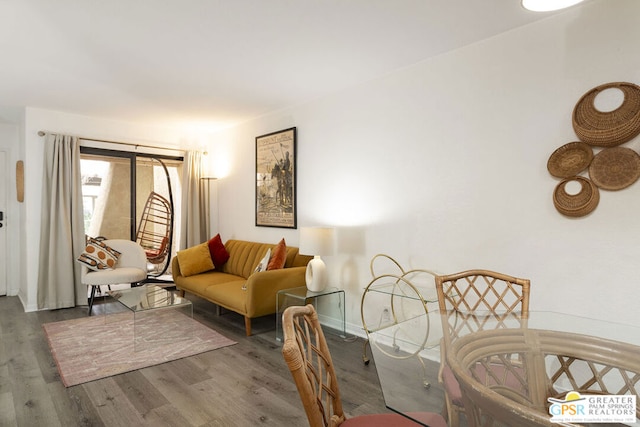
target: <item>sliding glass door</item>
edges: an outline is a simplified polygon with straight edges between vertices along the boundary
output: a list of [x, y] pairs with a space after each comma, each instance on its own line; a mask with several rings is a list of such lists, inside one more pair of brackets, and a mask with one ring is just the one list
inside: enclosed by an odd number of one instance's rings
[[81, 147], [81, 164], [85, 235], [92, 237], [103, 237], [109, 239], [125, 239], [137, 241], [141, 244], [147, 253], [151, 274], [163, 275], [175, 251], [175, 242], [179, 241], [178, 228], [180, 214], [179, 205], [181, 185], [179, 181], [182, 174], [182, 158]]

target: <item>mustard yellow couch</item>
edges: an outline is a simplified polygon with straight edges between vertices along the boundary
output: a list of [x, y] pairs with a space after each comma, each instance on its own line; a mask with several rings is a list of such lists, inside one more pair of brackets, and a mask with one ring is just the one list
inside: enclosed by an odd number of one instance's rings
[[245, 322], [246, 336], [251, 336], [251, 319], [276, 313], [276, 295], [279, 290], [304, 286], [305, 280], [306, 265], [312, 257], [300, 255], [297, 247], [287, 247], [287, 254], [284, 268], [280, 269], [263, 271], [254, 273], [256, 267], [269, 249], [273, 249], [277, 245], [239, 240], [230, 240], [225, 243], [225, 247], [230, 255], [229, 259], [220, 270], [214, 270], [186, 277], [181, 274], [179, 263], [176, 256], [172, 261], [172, 276], [178, 290], [191, 293], [209, 301], [219, 306], [238, 313], [244, 316]]

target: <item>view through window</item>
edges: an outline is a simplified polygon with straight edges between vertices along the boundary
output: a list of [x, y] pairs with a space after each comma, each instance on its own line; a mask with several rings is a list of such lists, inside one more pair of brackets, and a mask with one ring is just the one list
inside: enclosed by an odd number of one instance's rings
[[160, 275], [167, 272], [179, 238], [179, 226], [181, 191], [180, 178], [182, 174], [182, 159], [178, 158], [98, 149], [82, 148], [81, 153], [82, 188], [85, 234], [90, 237], [102, 237], [108, 239], [125, 239], [138, 241], [146, 251], [149, 264], [150, 274]]

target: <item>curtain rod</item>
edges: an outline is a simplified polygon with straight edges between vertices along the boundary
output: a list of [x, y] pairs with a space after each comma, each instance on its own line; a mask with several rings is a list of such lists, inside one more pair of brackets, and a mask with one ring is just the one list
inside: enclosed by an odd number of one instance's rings
[[[104, 140], [89, 138], [81, 137], [77, 138], [88, 141], [99, 142], [124, 145], [128, 146], [132, 146], [137, 149], [139, 147], [155, 149], [167, 150], [176, 151], [184, 151], [184, 150], [176, 148], [163, 147], [147, 145], [142, 144], [130, 143], [115, 141]], [[41, 138], [43, 136], [47, 133], [43, 131], [39, 131], [38, 134]]]

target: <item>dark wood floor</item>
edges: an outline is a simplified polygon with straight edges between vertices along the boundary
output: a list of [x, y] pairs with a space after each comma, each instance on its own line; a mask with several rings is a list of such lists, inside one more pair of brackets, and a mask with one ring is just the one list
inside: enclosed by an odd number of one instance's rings
[[[186, 295], [194, 302], [194, 318], [232, 339], [239, 344], [176, 361], [68, 388], [62, 386], [42, 328], [43, 323], [86, 316], [86, 308], [26, 313], [17, 297], [0, 297], [0, 426], [127, 426], [303, 426], [308, 425], [297, 391], [282, 357], [280, 343], [275, 340], [275, 315], [257, 319], [254, 323], [254, 336], [245, 338], [243, 318], [232, 312], [216, 317], [214, 304]], [[362, 339], [343, 339], [331, 334], [327, 335], [340, 382], [345, 412], [351, 415], [386, 411], [374, 365], [365, 366], [362, 362]]]

